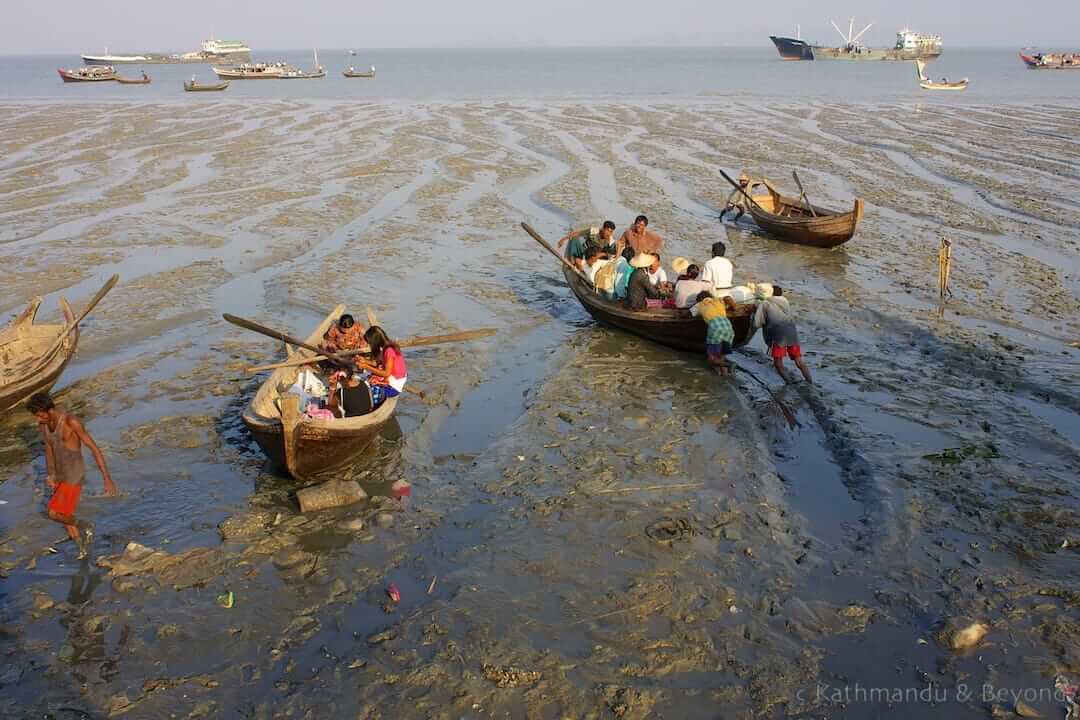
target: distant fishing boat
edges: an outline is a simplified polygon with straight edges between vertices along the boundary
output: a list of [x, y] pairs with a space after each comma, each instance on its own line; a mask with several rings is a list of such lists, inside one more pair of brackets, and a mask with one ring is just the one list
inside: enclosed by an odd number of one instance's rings
[[347, 78], [374, 78], [376, 74], [376, 69], [373, 64], [368, 71], [357, 71], [354, 67], [350, 67], [343, 72], [343, 76]]
[[1026, 48], [1018, 54], [1021, 59], [1029, 69], [1045, 70], [1080, 69], [1080, 51], [1070, 52], [1043, 52], [1030, 48]]
[[215, 66], [211, 69], [219, 78], [228, 80], [239, 79], [307, 79], [322, 78], [326, 76], [325, 69], [318, 64], [317, 50], [315, 56], [315, 68], [309, 72], [304, 71], [292, 65], [283, 62], [271, 63], [245, 63], [233, 66]]
[[219, 83], [198, 83], [194, 77], [189, 81], [184, 81], [184, 90], [188, 92], [210, 92], [223, 91], [227, 89], [230, 83], [226, 80]]
[[354, 50], [350, 50], [349, 52], [350, 56], [356, 56], [357, 54], [358, 53]]
[[969, 83], [968, 78], [964, 78], [959, 81], [950, 82], [944, 78], [939, 82], [934, 82], [925, 75], [925, 63], [921, 60], [915, 60], [917, 75], [921, 88], [927, 90], [938, 90], [957, 91], [966, 89]]
[[116, 80], [119, 84], [132, 85], [151, 84], [151, 79], [144, 71], [141, 78], [127, 78], [117, 75]]
[[89, 66], [71, 69], [58, 69], [57, 71], [64, 83], [82, 82], [98, 82], [113, 81], [117, 80], [117, 74], [115, 68], [108, 66]]

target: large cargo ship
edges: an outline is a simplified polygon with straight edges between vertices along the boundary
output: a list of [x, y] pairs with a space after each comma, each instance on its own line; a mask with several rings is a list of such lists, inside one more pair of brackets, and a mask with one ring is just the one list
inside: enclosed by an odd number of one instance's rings
[[892, 48], [876, 49], [867, 47], [860, 42], [860, 38], [872, 27], [873, 23], [869, 24], [858, 33], [854, 33], [854, 17], [849, 21], [849, 29], [846, 36], [833, 21], [833, 26], [844, 40], [844, 44], [838, 47], [813, 47], [813, 54], [815, 60], [883, 60], [896, 61], [929, 60], [938, 57], [942, 52], [942, 37], [935, 35], [925, 35], [914, 32], [907, 28], [902, 29], [896, 33], [896, 43]]
[[81, 55], [85, 65], [149, 64], [219, 63], [224, 62], [241, 62], [250, 60], [251, 49], [243, 42], [234, 40], [220, 40], [212, 38], [202, 42], [198, 51], [176, 54], [148, 53], [124, 55], [110, 55], [107, 48], [104, 55]]
[[796, 37], [770, 36], [770, 39], [774, 44], [782, 60], [814, 60], [814, 46], [801, 39], [801, 32], [797, 25]]

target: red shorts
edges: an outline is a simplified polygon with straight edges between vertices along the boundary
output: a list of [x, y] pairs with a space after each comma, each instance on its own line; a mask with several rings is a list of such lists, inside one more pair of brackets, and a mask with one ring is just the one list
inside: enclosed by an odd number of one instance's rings
[[799, 344], [796, 344], [788, 346], [780, 346], [775, 344], [769, 347], [771, 356], [774, 360], [783, 359], [785, 355], [795, 360], [801, 357], [801, 348]]
[[82, 484], [77, 484], [60, 483], [56, 487], [48, 504], [48, 509], [56, 514], [70, 516], [75, 513], [81, 494], [82, 488]]

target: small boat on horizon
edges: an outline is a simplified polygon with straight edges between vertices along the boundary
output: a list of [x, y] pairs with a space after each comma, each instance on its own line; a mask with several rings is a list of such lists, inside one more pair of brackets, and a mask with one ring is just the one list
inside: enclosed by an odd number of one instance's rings
[[1080, 69], [1080, 51], [1060, 52], [1043, 52], [1033, 48], [1026, 48], [1017, 54], [1029, 69], [1046, 70]]
[[925, 75], [925, 62], [918, 58], [915, 62], [917, 74], [921, 88], [927, 90], [936, 90], [957, 91], [966, 89], [969, 83], [969, 78], [964, 78], [959, 81], [949, 82], [945, 77], [939, 82], [935, 82]]
[[127, 78], [117, 75], [116, 80], [119, 84], [132, 85], [136, 85], [151, 84], [151, 79], [144, 71], [141, 78]]
[[198, 83], [194, 76], [192, 79], [184, 82], [184, 90], [187, 92], [214, 92], [226, 90], [230, 84], [228, 80], [217, 83]]
[[376, 74], [376, 69], [373, 64], [368, 71], [357, 71], [352, 65], [343, 72], [343, 76], [347, 78], [374, 78]]
[[245, 63], [233, 66], [213, 66], [212, 70], [219, 78], [228, 80], [239, 79], [316, 79], [326, 77], [326, 71], [318, 62], [317, 49], [314, 53], [314, 68], [310, 71], [305, 71], [285, 62], [267, 63]]
[[84, 82], [94, 82], [117, 81], [117, 74], [115, 69], [111, 66], [84, 66], [84, 67], [69, 69], [58, 69], [57, 71], [64, 83]]

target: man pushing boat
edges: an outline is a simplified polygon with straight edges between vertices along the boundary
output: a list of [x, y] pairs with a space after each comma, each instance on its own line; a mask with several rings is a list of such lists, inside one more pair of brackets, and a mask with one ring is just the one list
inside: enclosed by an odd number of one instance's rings
[[108, 471], [102, 452], [78, 418], [68, 413], [59, 411], [49, 393], [37, 393], [27, 402], [27, 410], [37, 418], [45, 444], [47, 483], [54, 493], [48, 504], [48, 518], [62, 524], [79, 549], [79, 560], [87, 557], [93, 537], [93, 524], [74, 517], [85, 480], [85, 466], [82, 450], [84, 444], [89, 448], [102, 475], [106, 495], [117, 495], [117, 489]]

